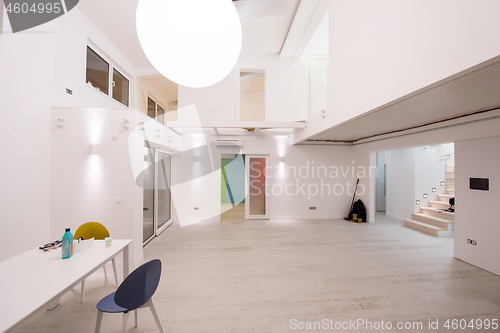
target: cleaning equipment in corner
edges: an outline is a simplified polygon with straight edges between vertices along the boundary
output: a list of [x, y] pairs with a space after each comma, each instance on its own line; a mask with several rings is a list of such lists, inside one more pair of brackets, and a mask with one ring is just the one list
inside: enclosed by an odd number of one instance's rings
[[70, 228], [66, 228], [64, 234], [62, 238], [62, 259], [66, 259], [70, 258], [73, 254], [73, 235], [70, 231]]
[[355, 202], [355, 199], [359, 182], [358, 178], [357, 181], [351, 204], [350, 211], [348, 217], [344, 218], [344, 220], [355, 222], [359, 223], [368, 221], [367, 220], [366, 211], [366, 209], [364, 205], [361, 200], [359, 200]]

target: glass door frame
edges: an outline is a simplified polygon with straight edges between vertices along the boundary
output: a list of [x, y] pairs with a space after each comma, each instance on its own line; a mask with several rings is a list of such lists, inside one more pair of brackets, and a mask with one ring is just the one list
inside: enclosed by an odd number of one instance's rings
[[245, 154], [245, 161], [246, 159], [245, 168], [245, 218], [250, 220], [255, 219], [263, 219], [265, 220], [270, 219], [270, 195], [269, 190], [271, 187], [271, 181], [272, 177], [266, 177], [265, 184], [265, 215], [250, 215], [250, 202], [251, 202], [249, 194], [250, 194], [250, 167], [252, 158], [265, 158], [266, 164], [264, 171], [266, 173], [268, 168], [271, 166], [271, 158], [269, 154]]
[[[154, 169], [154, 193], [153, 216], [153, 224], [154, 232], [152, 236], [143, 242], [143, 247], [144, 246], [157, 236], [158, 236], [169, 226], [173, 223], [172, 212], [173, 214], [173, 206], [172, 191], [170, 191], [170, 219], [166, 222], [158, 229], [158, 186], [159, 182], [158, 171], [158, 165], [159, 161], [158, 158], [159, 152], [166, 154], [168, 154], [172, 157], [173, 153], [172, 151], [161, 146], [153, 143], [146, 140], [143, 147], [149, 148], [154, 150], [154, 163], [153, 161]], [[170, 174], [170, 178], [172, 175], [172, 159], [171, 157]]]
[[161, 153], [170, 155], [170, 180], [172, 176], [172, 151], [158, 146], [156, 146], [155, 149], [155, 192], [154, 223], [155, 235], [158, 236], [169, 226], [173, 223], [172, 214], [173, 209], [172, 208], [172, 203], [173, 205], [171, 186], [170, 187], [170, 218], [162, 226], [158, 228], [158, 206], [159, 200], [158, 202], [159, 176], [159, 170], [158, 163], [160, 162], [158, 158], [160, 152]]
[[[156, 229], [156, 214], [155, 214], [157, 202], [156, 204], [156, 186], [157, 181], [156, 172], [156, 151], [155, 147], [154, 147], [147, 143], [144, 143], [144, 148], [154, 149], [152, 150], [154, 151], [152, 164], [154, 169], [153, 174], [154, 179], [153, 182], [153, 233], [149, 238], [144, 241], [143, 242], [143, 246], [144, 246], [150, 242], [156, 235], [155, 231]], [[141, 228], [144, 228], [144, 216], [143, 214], [143, 219]], [[144, 208], [144, 196], [143, 198], [143, 210]], [[144, 188], [143, 190], [143, 197], [144, 195]]]

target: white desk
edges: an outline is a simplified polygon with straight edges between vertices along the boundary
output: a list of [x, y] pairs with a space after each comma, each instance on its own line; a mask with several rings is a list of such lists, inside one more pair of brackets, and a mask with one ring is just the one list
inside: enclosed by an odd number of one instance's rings
[[123, 278], [130, 273], [129, 261], [131, 252], [130, 245], [132, 240], [113, 239], [111, 247], [105, 247], [104, 241], [95, 241], [94, 247], [88, 249], [82, 252], [76, 253], [69, 259], [61, 259], [61, 249], [51, 252], [44, 252], [38, 249], [34, 249], [4, 261], [0, 262], [0, 332], [4, 332], [21, 324], [29, 316], [44, 310], [51, 304], [58, 302], [59, 298], [110, 260], [122, 252], [124, 261], [123, 266]]

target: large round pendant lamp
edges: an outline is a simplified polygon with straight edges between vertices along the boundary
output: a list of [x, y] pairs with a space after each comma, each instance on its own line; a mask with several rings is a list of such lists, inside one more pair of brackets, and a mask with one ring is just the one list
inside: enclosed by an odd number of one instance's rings
[[238, 14], [231, 0], [139, 0], [136, 15], [136, 23], [139, 40], [146, 55], [154, 67], [163, 75], [172, 81], [186, 87], [200, 88], [210, 86], [224, 79], [234, 67], [240, 54], [242, 39], [241, 25]]

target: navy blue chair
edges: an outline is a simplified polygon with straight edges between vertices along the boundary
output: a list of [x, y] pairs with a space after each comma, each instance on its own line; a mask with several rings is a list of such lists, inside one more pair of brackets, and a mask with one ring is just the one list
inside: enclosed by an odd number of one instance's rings
[[160, 332], [165, 333], [153, 302], [152, 297], [156, 290], [160, 280], [161, 272], [161, 262], [158, 258], [142, 265], [132, 272], [122, 283], [116, 291], [103, 298], [97, 305], [98, 313], [95, 332], [99, 333], [102, 320], [103, 313], [123, 313], [122, 322], [122, 332], [127, 333], [127, 322], [130, 312], [134, 310], [135, 318], [135, 328], [138, 324], [137, 309], [143, 307], [149, 307], [151, 310]]

